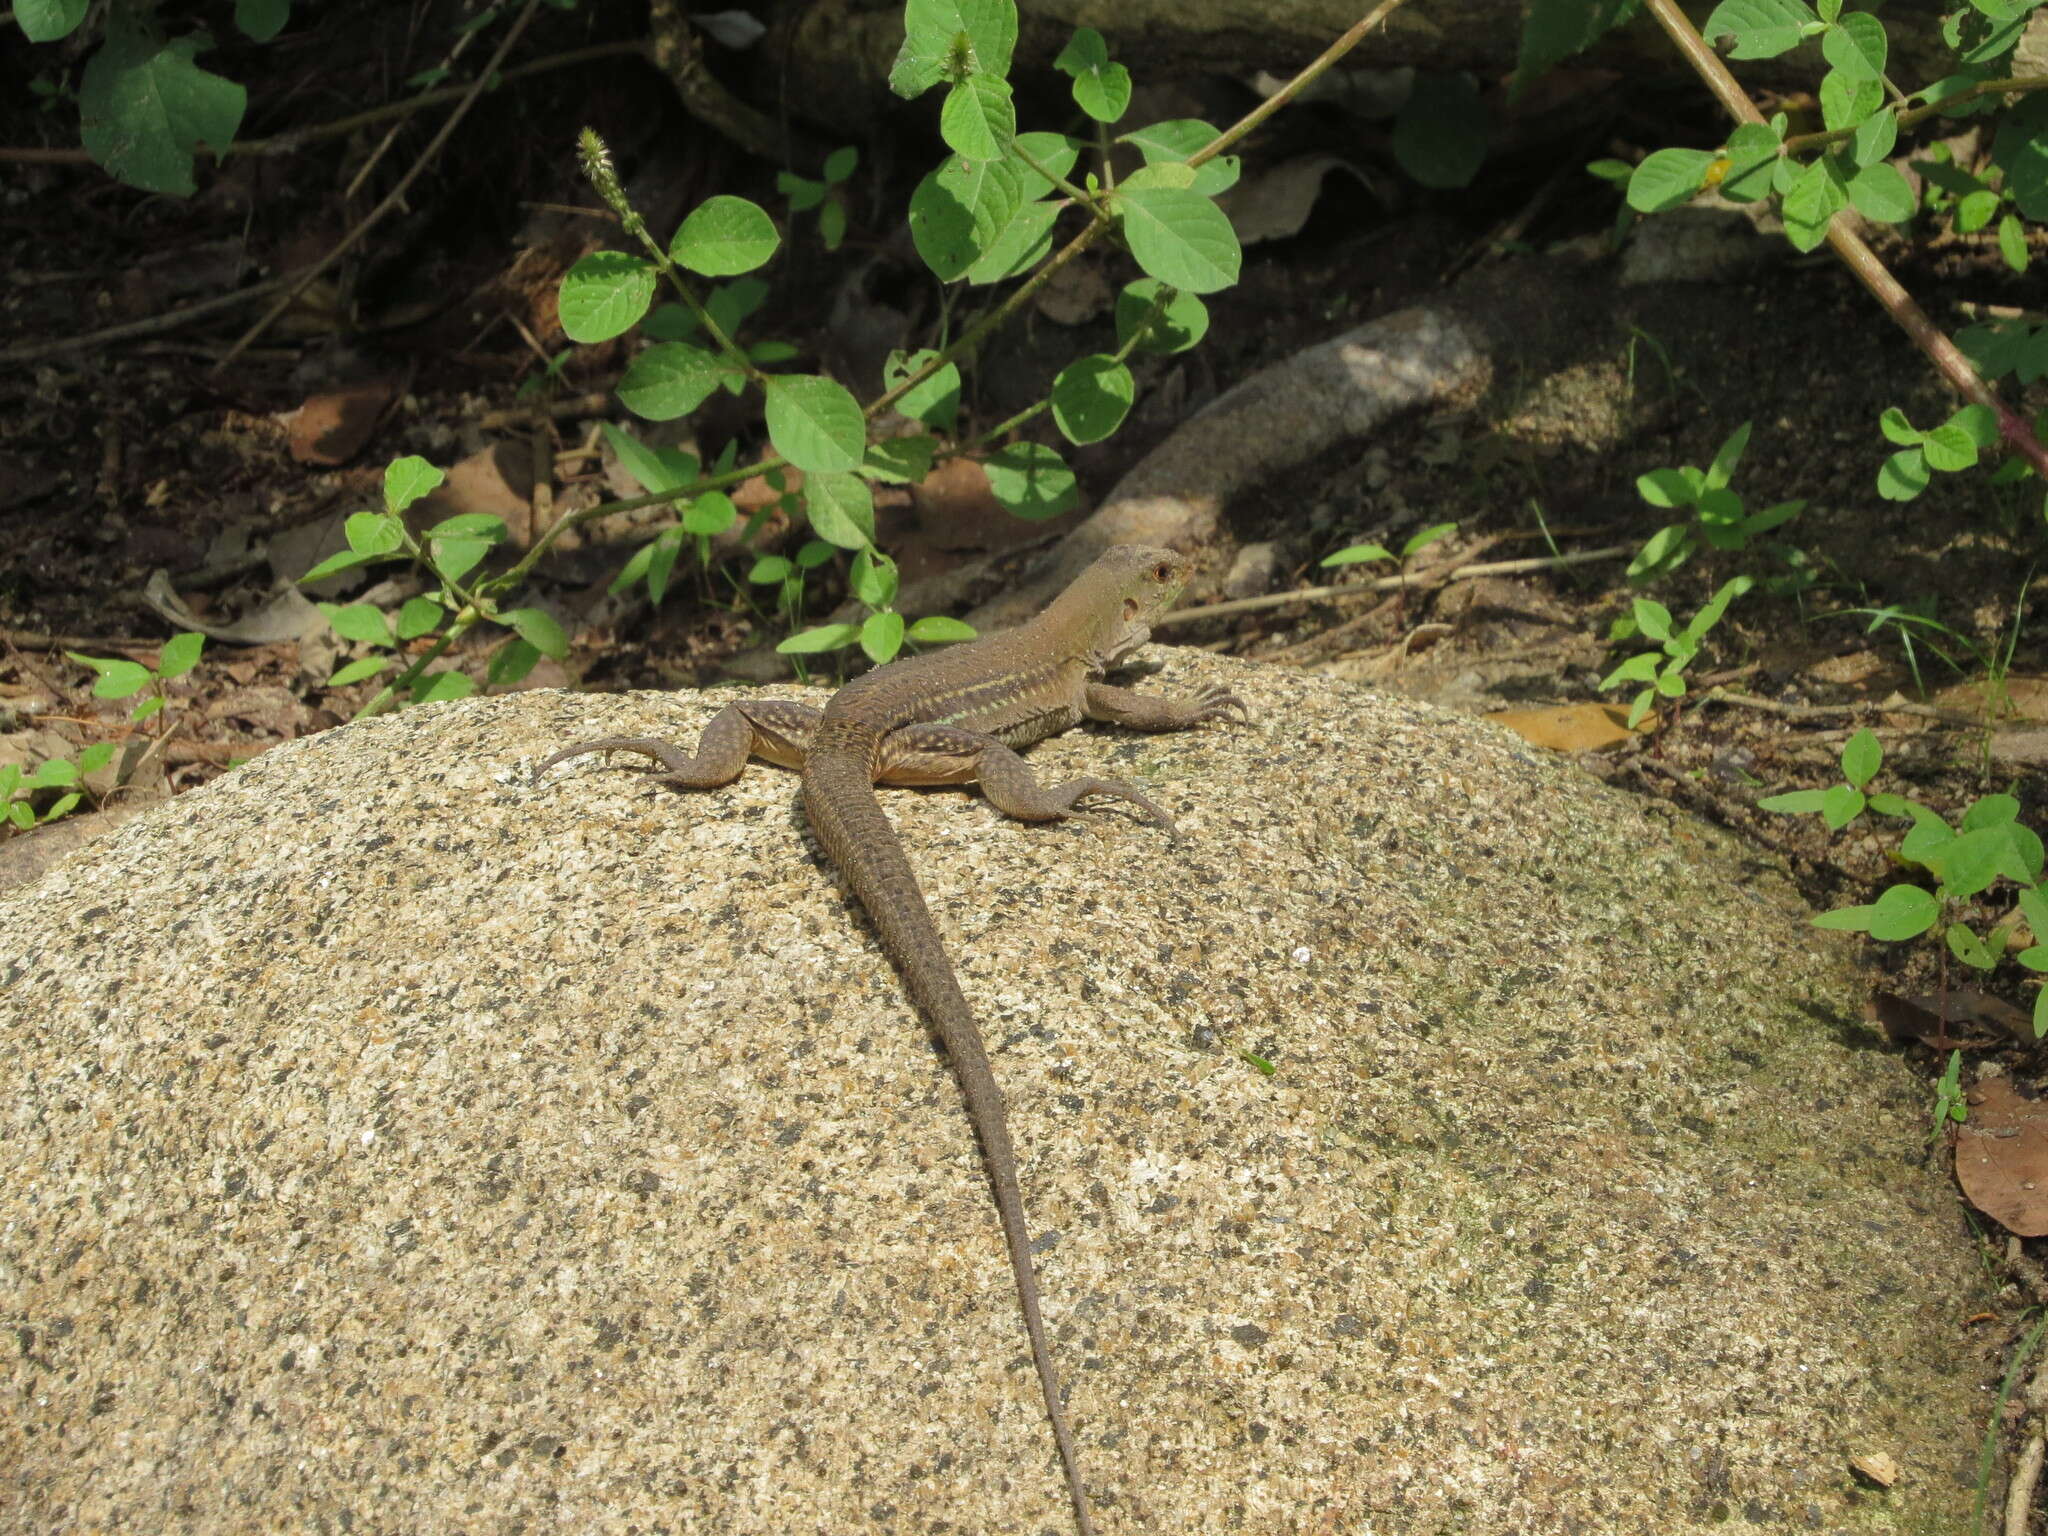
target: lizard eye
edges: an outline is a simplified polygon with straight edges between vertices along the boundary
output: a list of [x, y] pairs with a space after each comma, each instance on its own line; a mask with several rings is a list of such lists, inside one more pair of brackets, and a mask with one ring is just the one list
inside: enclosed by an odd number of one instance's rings
[[1162, 584], [1168, 582], [1172, 576], [1172, 569], [1165, 561], [1155, 565], [1152, 574], [1153, 579]]

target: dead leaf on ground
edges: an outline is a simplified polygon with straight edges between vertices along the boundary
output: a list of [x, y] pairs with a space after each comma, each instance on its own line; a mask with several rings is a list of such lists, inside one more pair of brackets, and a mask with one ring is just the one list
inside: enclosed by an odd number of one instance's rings
[[1289, 237], [1300, 233], [1320, 197], [1327, 177], [1333, 171], [1343, 171], [1369, 194], [1377, 193], [1365, 171], [1336, 155], [1318, 154], [1290, 159], [1261, 174], [1247, 176], [1216, 199], [1229, 218], [1242, 246]]
[[398, 392], [396, 379], [380, 379], [308, 397], [300, 406], [279, 416], [287, 431], [288, 450], [295, 462], [333, 467], [353, 459], [367, 441]]
[[2019, 1236], [2048, 1235], [2048, 1105], [2022, 1096], [2004, 1076], [1984, 1079], [1968, 1093], [1969, 1119], [1957, 1128], [1955, 1146], [1956, 1177], [1964, 1193], [1974, 1206]]
[[1894, 1044], [1918, 1042], [1939, 1049], [1982, 1049], [2015, 1041], [2030, 1045], [2036, 1042], [2030, 1014], [2001, 999], [1973, 988], [1956, 988], [1943, 995], [1904, 996], [1882, 991], [1872, 997], [1868, 1012]]
[[1583, 702], [1574, 704], [1502, 710], [1488, 713], [1483, 717], [1514, 732], [1532, 745], [1563, 752], [1601, 750], [1632, 740], [1635, 734], [1628, 726], [1626, 712], [1613, 704]]

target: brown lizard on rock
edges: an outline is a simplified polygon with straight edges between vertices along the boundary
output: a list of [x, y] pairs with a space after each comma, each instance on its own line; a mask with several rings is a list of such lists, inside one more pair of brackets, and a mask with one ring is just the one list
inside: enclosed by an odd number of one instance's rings
[[875, 783], [924, 786], [978, 783], [996, 809], [1027, 822], [1065, 819], [1084, 796], [1113, 796], [1130, 802], [1171, 833], [1172, 819], [1144, 793], [1119, 781], [1084, 776], [1044, 787], [1015, 751], [1090, 718], [1149, 731], [1176, 730], [1250, 711], [1229, 691], [1212, 687], [1190, 701], [1143, 695], [1098, 680], [1148, 639], [1150, 623], [1176, 600], [1189, 570], [1183, 557], [1163, 549], [1117, 545], [1106, 552], [1036, 618], [1013, 630], [881, 667], [842, 687], [821, 710], [787, 701], [730, 704], [703, 729], [694, 756], [652, 737], [612, 737], [571, 746], [540, 763], [535, 775], [562, 759], [610, 749], [635, 750], [661, 762], [664, 783], [698, 790], [735, 780], [751, 755], [802, 772], [805, 811], [821, 843], [861, 900], [914, 1001], [934, 1025], [956, 1073], [986, 1160], [1034, 1361], [1081, 1536], [1093, 1529], [1078, 1459], [1046, 1340], [1005, 1106], [973, 1013], [964, 996], [899, 839], [874, 794]]

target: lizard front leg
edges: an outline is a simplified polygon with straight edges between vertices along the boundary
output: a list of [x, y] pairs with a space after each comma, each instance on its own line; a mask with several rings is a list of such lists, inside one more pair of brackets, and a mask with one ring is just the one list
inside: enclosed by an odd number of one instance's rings
[[1234, 718], [1248, 722], [1251, 714], [1247, 705], [1226, 687], [1211, 684], [1190, 700], [1144, 694], [1125, 688], [1091, 681], [1087, 686], [1083, 709], [1084, 717], [1139, 730], [1157, 732], [1186, 729], [1213, 719]]
[[631, 750], [657, 759], [665, 770], [659, 781], [681, 788], [701, 789], [721, 786], [737, 778], [751, 755], [789, 768], [800, 768], [821, 714], [816, 708], [787, 701], [773, 700], [730, 705], [720, 712], [702, 729], [694, 755], [670, 743], [647, 737], [608, 737], [578, 744], [553, 753], [534, 770], [535, 777], [557, 762], [596, 751]]
[[1034, 822], [1061, 820], [1076, 815], [1075, 803], [1090, 795], [1113, 796], [1137, 805], [1158, 825], [1170, 832], [1175, 827], [1171, 817], [1144, 793], [1123, 782], [1090, 776], [1066, 780], [1049, 786], [1040, 783], [1023, 757], [992, 736], [951, 726], [916, 724], [896, 729], [884, 739], [875, 778], [879, 783], [923, 786], [978, 783], [990, 804], [1012, 818]]

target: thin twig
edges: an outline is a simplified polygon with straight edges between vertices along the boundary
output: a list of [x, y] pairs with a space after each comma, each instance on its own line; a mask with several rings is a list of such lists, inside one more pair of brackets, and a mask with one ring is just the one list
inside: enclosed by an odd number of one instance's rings
[[237, 340], [211, 372], [218, 373], [267, 330], [310, 282], [333, 266], [391, 212], [401, 205], [413, 182], [438, 155], [525, 30], [541, 0], [527, 0], [494, 53], [478, 77], [412, 166], [380, 203], [319, 261], [301, 275], [295, 285]]
[[1694, 707], [1710, 703], [1722, 703], [1769, 713], [1790, 719], [1804, 719], [1863, 713], [1902, 715], [1933, 720], [1946, 724], [1975, 728], [1985, 724], [1981, 719], [1908, 702], [1857, 701], [1829, 704], [1797, 705], [1714, 689], [1689, 700]]
[[[1298, 602], [1350, 599], [1414, 586], [1412, 579], [1395, 576], [1368, 581], [1310, 588], [1229, 601], [1170, 612], [1153, 622], [1156, 628], [1281, 607]], [[1443, 585], [1488, 576], [1521, 574], [1625, 558], [1635, 553], [1634, 545], [1619, 545], [1567, 554], [1496, 562], [1459, 567], [1441, 579]]]

